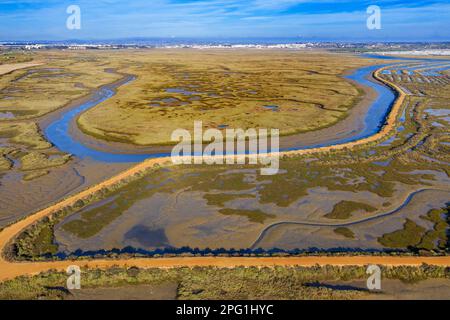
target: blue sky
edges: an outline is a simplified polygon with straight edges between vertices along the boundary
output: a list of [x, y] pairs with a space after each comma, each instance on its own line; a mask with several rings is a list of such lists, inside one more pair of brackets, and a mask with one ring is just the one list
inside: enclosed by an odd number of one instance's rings
[[[17, 40], [109, 39], [136, 37], [191, 38], [210, 38], [214, 39], [235, 38], [296, 38], [300, 40], [371, 41], [450, 41], [450, 1], [354, 0], [180, 0], [46, 0], [0, 0], [0, 40], [6, 41]], [[379, 5], [382, 11], [382, 30], [368, 30], [366, 26], [367, 15], [366, 10], [369, 5]], [[81, 9], [81, 30], [67, 30], [66, 25], [67, 14], [65, 9], [71, 4], [79, 5]]]

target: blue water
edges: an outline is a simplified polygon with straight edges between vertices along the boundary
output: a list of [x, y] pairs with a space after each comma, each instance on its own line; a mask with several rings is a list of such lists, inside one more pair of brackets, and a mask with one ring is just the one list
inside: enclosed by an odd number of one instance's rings
[[419, 62], [422, 61], [428, 61], [430, 60], [435, 61], [435, 60], [427, 58], [406, 57], [398, 57], [385, 55], [375, 54], [377, 53], [372, 54], [368, 53], [369, 54], [362, 54], [361, 56], [365, 58], [373, 59], [390, 60], [410, 60]]
[[450, 69], [448, 65], [450, 62], [449, 60], [438, 60], [430, 58], [415, 58], [413, 57], [399, 58], [392, 56], [388, 56], [373, 54], [364, 54], [363, 57], [375, 59], [392, 60], [404, 60], [413, 61], [419, 63], [412, 66], [404, 66], [383, 71], [383, 74], [391, 74], [394, 70], [398, 75], [403, 71], [409, 75], [413, 75], [415, 71], [419, 73], [424, 76], [443, 76], [438, 72], [443, 71]]
[[368, 79], [373, 72], [381, 68], [389, 65], [376, 65], [358, 69], [352, 74], [346, 77], [359, 83], [360, 84], [370, 87], [375, 90], [377, 96], [371, 105], [364, 119], [364, 128], [362, 131], [356, 132], [352, 135], [345, 138], [301, 148], [291, 148], [287, 150], [291, 151], [301, 149], [308, 149], [322, 147], [350, 142], [368, 137], [379, 132], [382, 126], [385, 124], [386, 118], [396, 97], [395, 93], [388, 87]]
[[435, 68], [437, 67], [432, 68], [428, 68], [423, 71], [420, 71], [421, 74], [425, 76], [442, 76], [442, 74], [440, 72], [450, 69], [450, 66], [446, 65], [448, 66], [441, 67]]
[[[115, 93], [114, 88], [103, 87], [97, 92], [93, 98], [77, 107], [66, 112], [58, 119], [48, 126], [44, 132], [47, 139], [62, 151], [76, 156], [80, 158], [90, 158], [100, 162], [115, 163], [140, 162], [148, 158], [148, 155], [140, 154], [118, 154], [98, 151], [87, 146], [70, 135], [69, 131], [70, 125], [79, 114], [87, 110], [112, 97]], [[155, 157], [164, 155], [152, 155]], [[131, 79], [127, 82], [134, 80], [135, 79]]]
[[429, 63], [427, 64], [414, 67], [408, 68], [408, 70], [415, 71], [419, 73], [424, 76], [441, 76], [443, 75], [438, 72], [446, 70], [450, 68], [448, 65], [450, 61], [444, 61], [444, 63]]
[[[108, 163], [135, 163], [151, 158], [157, 158], [170, 156], [170, 153], [151, 154], [125, 154], [106, 152], [93, 149], [85, 145], [80, 141], [70, 135], [70, 126], [79, 114], [112, 97], [115, 93], [115, 87], [102, 87], [96, 94], [94, 98], [66, 112], [58, 119], [48, 126], [44, 132], [47, 139], [63, 152], [69, 153], [80, 158], [90, 158], [97, 161]], [[367, 113], [364, 120], [364, 129], [348, 137], [305, 147], [296, 147], [280, 150], [286, 151], [315, 148], [355, 141], [372, 135], [378, 132], [385, 122], [386, 117], [395, 99], [395, 95], [393, 91], [385, 86], [367, 79], [374, 71], [387, 65], [377, 65], [358, 69], [351, 75], [346, 77], [359, 83], [373, 88], [377, 94], [377, 98], [374, 100]], [[128, 82], [134, 80], [130, 78]]]
[[409, 60], [412, 58], [404, 58], [406, 59], [400, 58], [402, 59], [392, 56], [388, 56], [376, 54], [371, 54], [367, 53], [369, 54], [363, 54], [362, 57], [371, 59], [375, 59], [392, 60]]
[[264, 106], [263, 107], [263, 108], [271, 110], [275, 112], [278, 112], [279, 110], [279, 106], [275, 105], [266, 105]]
[[425, 76], [441, 76], [443, 75], [438, 72], [444, 71], [450, 69], [449, 62], [449, 61], [444, 62], [446, 63], [429, 63], [411, 66], [405, 66], [398, 68], [394, 68], [390, 70], [385, 70], [381, 73], [384, 74], [391, 74], [392, 71], [394, 71], [398, 74], [401, 74], [403, 72], [408, 74], [409, 75], [414, 75], [414, 72], [417, 72]]

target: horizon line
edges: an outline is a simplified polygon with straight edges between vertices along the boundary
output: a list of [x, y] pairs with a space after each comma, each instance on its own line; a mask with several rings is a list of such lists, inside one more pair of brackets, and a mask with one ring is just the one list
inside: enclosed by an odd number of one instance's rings
[[[402, 44], [437, 43], [450, 43], [450, 39], [444, 40], [406, 40], [375, 40], [377, 39], [363, 40], [313, 39], [309, 39], [297, 37], [216, 37], [128, 37], [124, 38], [114, 38], [104, 39], [82, 38], [64, 39], [54, 40], [47, 39], [15, 40], [6, 40], [0, 39], [0, 44], [17, 43], [44, 43], [42, 44], [77, 42], [109, 42], [110, 44], [114, 42], [134, 41], [138, 42], [153, 41], [180, 42], [185, 41], [194, 42], [204, 42], [208, 41], [215, 42], [222, 44], [228, 44], [227, 41], [236, 42], [232, 44], [252, 44], [247, 42], [254, 41], [256, 42], [254, 44], [262, 44], [257, 42], [269, 41], [272, 44], [279, 44], [324, 43], [340, 43], [361, 44], [376, 43], [389, 44], [404, 43]], [[283, 40], [287, 42], [277, 42], [277, 40]]]

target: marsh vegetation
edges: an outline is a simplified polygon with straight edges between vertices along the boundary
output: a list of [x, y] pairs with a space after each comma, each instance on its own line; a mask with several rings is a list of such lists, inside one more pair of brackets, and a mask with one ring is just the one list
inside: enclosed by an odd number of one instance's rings
[[[298, 267], [254, 268], [219, 269], [215, 268], [181, 268], [164, 270], [160, 269], [114, 268], [106, 270], [86, 269], [82, 270], [82, 292], [95, 289], [96, 295], [91, 295], [93, 299], [108, 288], [120, 296], [122, 290], [132, 294], [134, 287], [137, 292], [141, 286], [151, 286], [155, 289], [166, 285], [174, 288], [172, 299], [189, 300], [220, 299], [239, 300], [278, 299], [282, 300], [349, 299], [374, 299], [389, 296], [392, 292], [381, 292], [371, 293], [365, 288], [366, 268], [360, 267], [342, 267], [327, 266], [310, 268]], [[46, 299], [53, 300], [70, 299], [78, 294], [75, 290], [71, 292], [65, 289], [67, 277], [65, 273], [52, 271], [29, 277], [21, 277], [0, 284], [0, 299]], [[433, 278], [438, 286], [446, 288], [441, 294], [440, 298], [448, 298], [450, 293], [448, 283], [450, 276], [448, 268], [425, 266], [420, 267], [408, 267], [382, 268], [383, 284], [396, 280], [404, 285], [398, 290], [392, 293], [399, 295], [403, 290], [408, 291]], [[152, 290], [140, 295], [141, 299], [153, 299], [159, 290]], [[415, 298], [427, 295], [419, 291]]]
[[[129, 58], [135, 60], [134, 66], [122, 70], [137, 76], [136, 80], [128, 85], [126, 89], [119, 89], [119, 94], [106, 102], [86, 112], [78, 119], [78, 123], [83, 132], [108, 141], [119, 141], [139, 145], [172, 144], [171, 135], [174, 130], [180, 128], [192, 130], [193, 121], [203, 121], [206, 128], [281, 128], [281, 134], [285, 135], [314, 130], [332, 125], [345, 117], [361, 95], [361, 91], [341, 77], [345, 70], [364, 65], [365, 61], [332, 54], [319, 54], [273, 51], [209, 51], [185, 50], [181, 51], [157, 50], [134, 54]], [[277, 106], [275, 110], [265, 106]]]
[[[430, 209], [446, 208], [448, 200], [449, 170], [448, 122], [445, 113], [430, 110], [448, 110], [448, 83], [442, 80], [426, 82], [412, 81], [400, 84], [410, 91], [394, 131], [382, 140], [352, 149], [283, 158], [279, 174], [271, 177], [257, 175], [257, 166], [182, 166], [157, 169], [86, 199], [43, 223], [48, 225], [23, 234], [17, 244], [20, 259], [36, 259], [56, 255], [55, 245], [69, 255], [77, 250], [94, 252], [129, 247], [147, 250], [178, 248], [247, 249], [257, 244], [268, 250], [275, 247], [283, 249], [333, 248], [422, 250], [439, 254], [448, 250], [446, 239], [447, 222], [444, 217], [438, 221], [436, 215], [426, 217]], [[64, 56], [60, 53], [46, 53], [55, 69], [43, 71], [42, 66], [34, 73], [7, 74], [20, 81], [35, 81], [37, 76], [65, 73], [63, 84], [75, 86], [66, 99], [76, 98], [75, 92], [86, 90], [107, 81], [114, 81], [119, 74], [108, 72], [107, 67], [114, 67], [120, 73], [136, 74], [138, 79], [119, 90], [116, 96], [83, 114], [78, 121], [84, 131], [103, 139], [139, 144], [165, 143], [163, 136], [178, 126], [199, 117], [211, 127], [270, 127], [274, 124], [285, 129], [285, 134], [328, 126], [345, 116], [359, 95], [359, 90], [340, 78], [345, 69], [359, 66], [368, 62], [339, 55], [284, 52], [234, 52], [160, 51], [136, 51], [123, 60], [123, 52], [113, 52], [107, 60], [100, 52]], [[40, 177], [52, 167], [63, 165], [70, 158], [49, 148], [35, 124], [3, 121], [9, 126], [3, 131], [6, 140], [26, 146], [27, 150], [4, 149], [0, 164], [5, 171], [15, 166], [26, 172], [25, 180]], [[81, 87], [77, 74], [92, 64], [92, 69]], [[151, 242], [155, 234], [161, 235], [164, 241]], [[427, 195], [429, 199], [421, 206], [419, 200]], [[275, 61], [267, 68], [267, 60]], [[254, 243], [262, 235], [261, 242]]]

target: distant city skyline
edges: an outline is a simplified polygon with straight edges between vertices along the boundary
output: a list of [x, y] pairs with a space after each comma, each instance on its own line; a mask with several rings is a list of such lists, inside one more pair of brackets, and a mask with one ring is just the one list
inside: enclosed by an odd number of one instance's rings
[[[132, 1], [110, 0], [93, 1], [23, 0], [0, 0], [0, 41], [21, 41], [44, 40], [54, 41], [71, 39], [90, 40], [125, 39], [130, 38], [197, 39], [224, 40], [229, 39], [286, 39], [302, 41], [411, 41], [450, 41], [450, 1], [415, 1], [393, 0], [370, 1], [364, 0], [355, 1], [341, 0], [214, 0], [138, 0]], [[371, 4], [381, 7], [382, 30], [370, 30], [366, 27], [367, 9]], [[70, 30], [66, 28], [66, 21], [69, 16], [66, 12], [68, 5], [78, 5], [81, 9], [81, 30]]]

